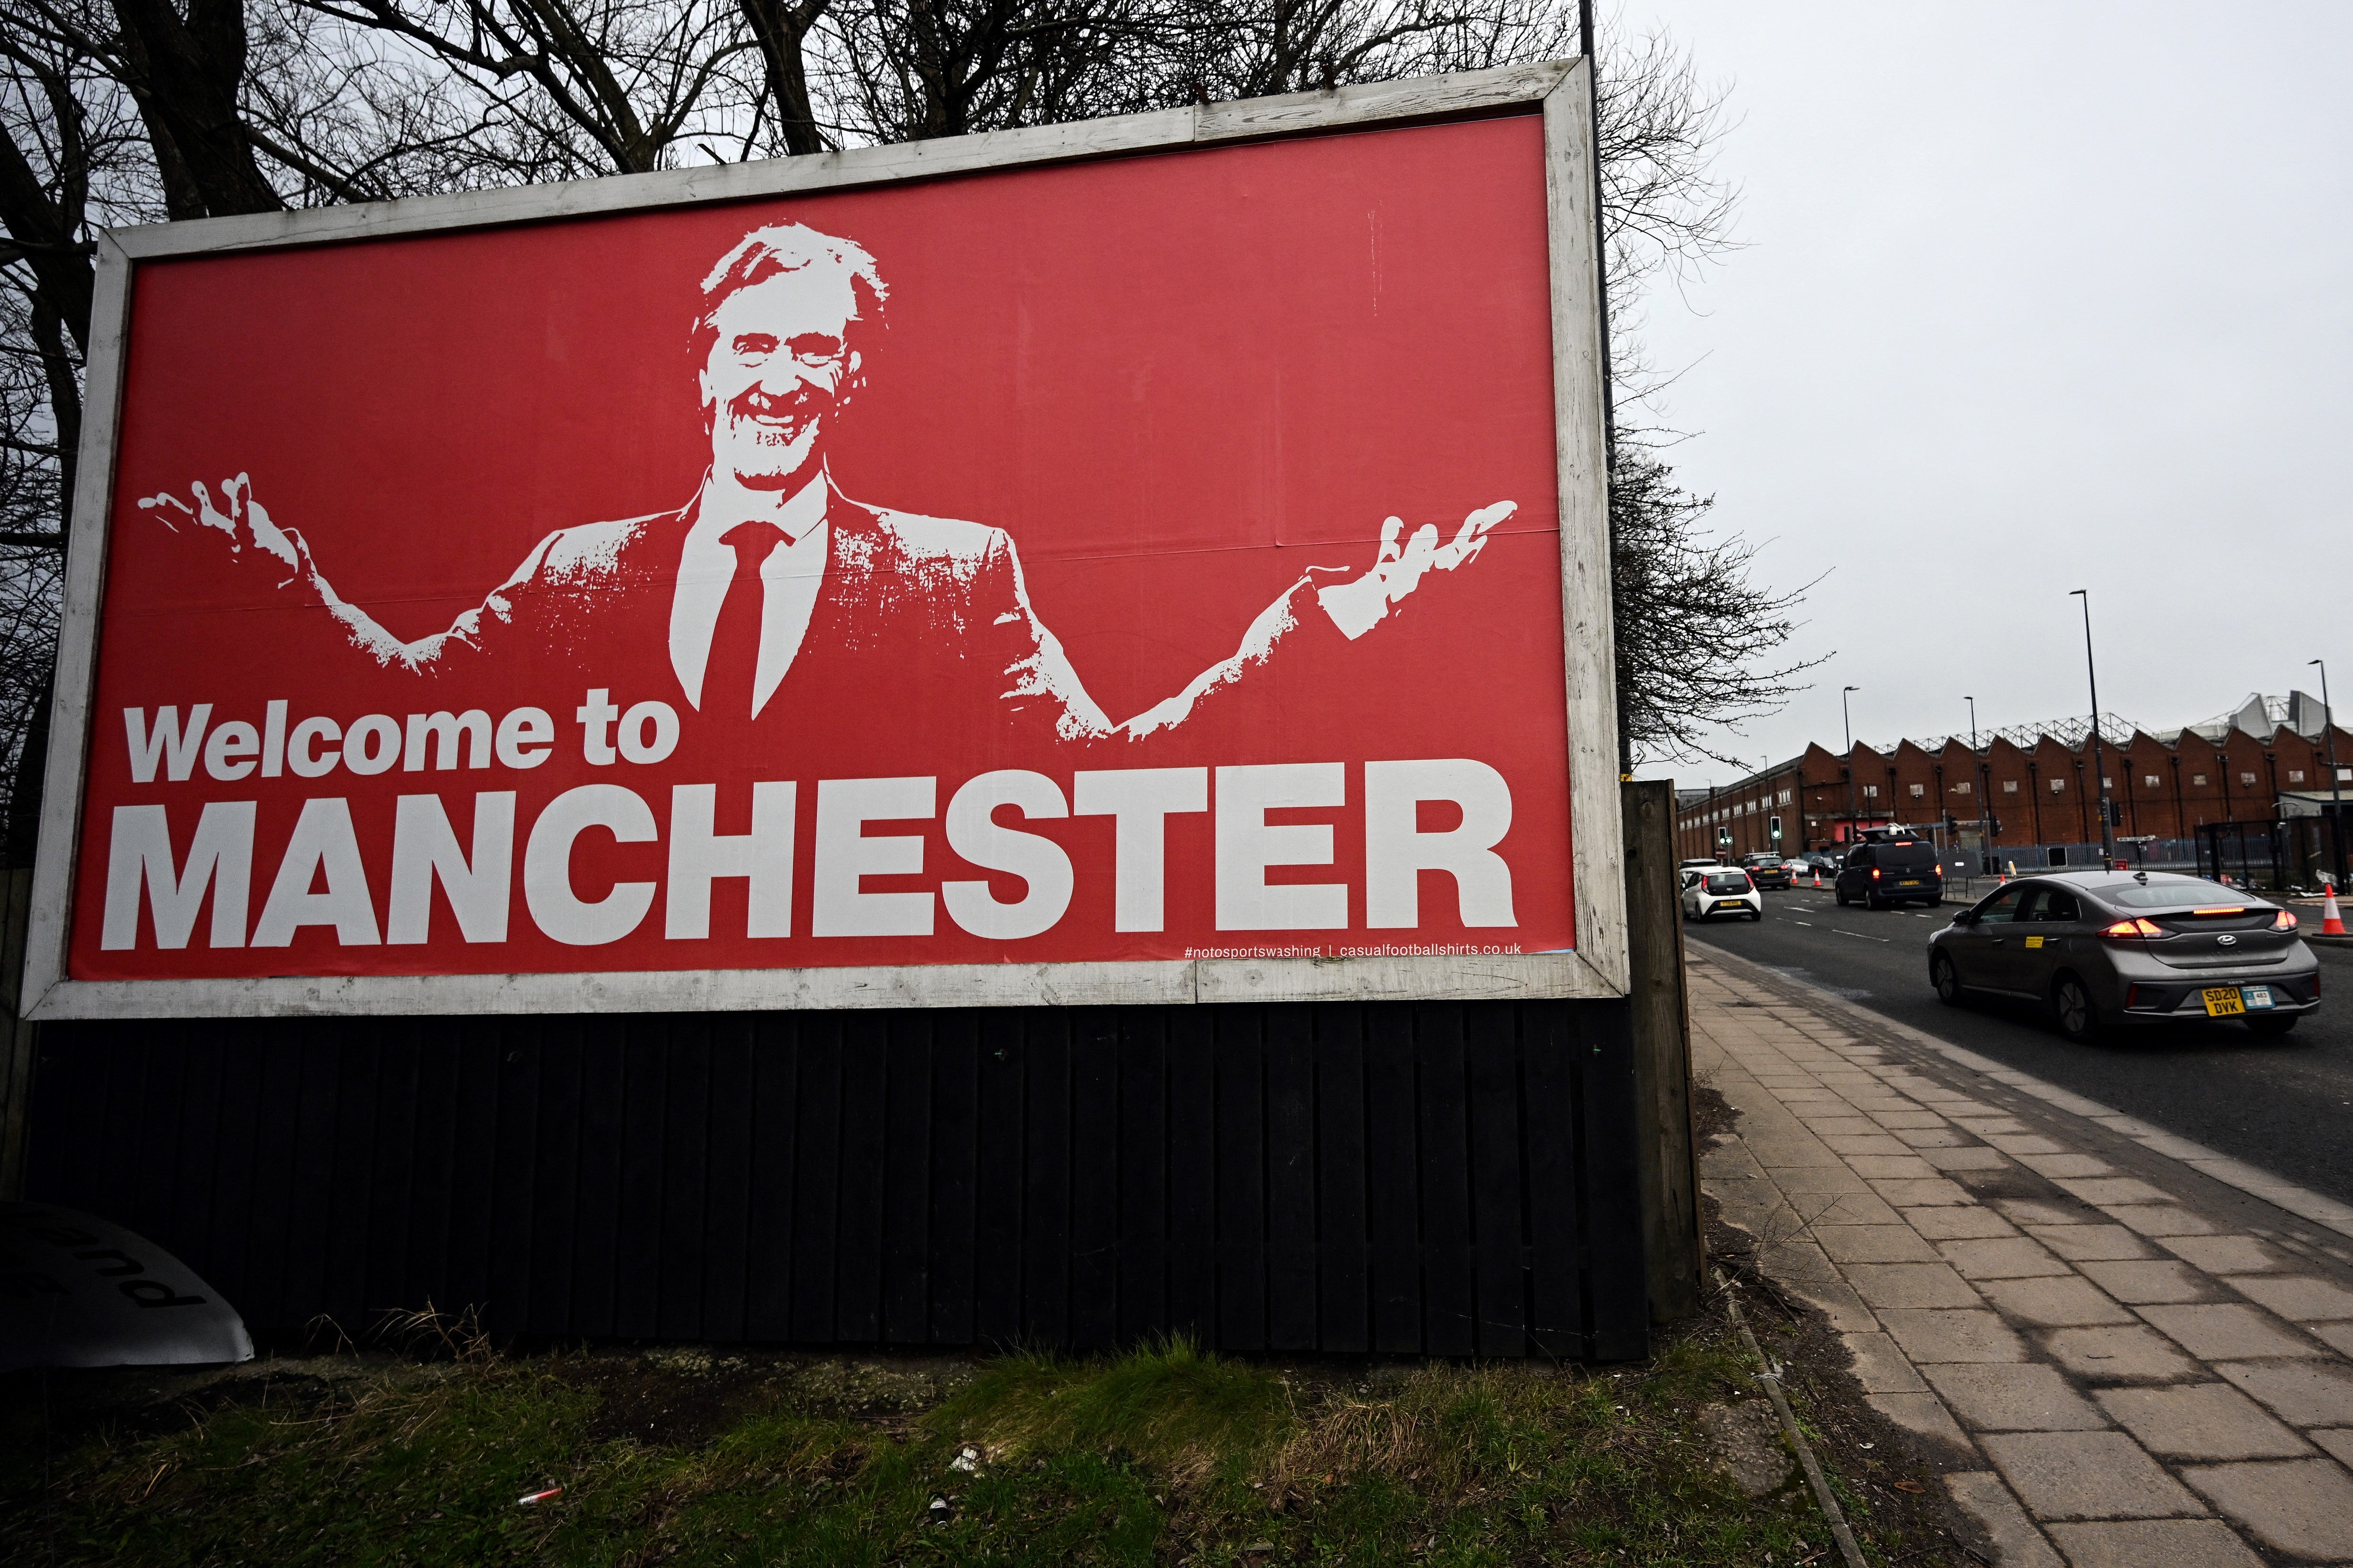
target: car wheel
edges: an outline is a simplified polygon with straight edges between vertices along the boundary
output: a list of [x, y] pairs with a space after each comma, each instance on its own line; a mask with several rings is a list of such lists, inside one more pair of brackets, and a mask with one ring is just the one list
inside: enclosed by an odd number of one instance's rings
[[1847, 907], [1849, 903], [1848, 896], [1842, 889], [1834, 889], [1834, 900], [1838, 907]]
[[2284, 1036], [2292, 1031], [2297, 1023], [2298, 1014], [2283, 1016], [2248, 1016], [2245, 1019], [2247, 1026], [2254, 1033], [2266, 1036]]
[[2053, 988], [2052, 1005], [2054, 1021], [2063, 1036], [2072, 1043], [2087, 1044], [2098, 1040], [2103, 1031], [2102, 1023], [2088, 989], [2080, 979], [2071, 974], [2062, 976]]
[[1865, 906], [1869, 910], [1879, 911], [1887, 908], [1886, 902], [1876, 893], [1866, 894]]
[[1931, 963], [1931, 980], [1940, 1001], [1947, 1005], [1960, 1005], [1963, 994], [1956, 969], [1950, 959], [1939, 953]]

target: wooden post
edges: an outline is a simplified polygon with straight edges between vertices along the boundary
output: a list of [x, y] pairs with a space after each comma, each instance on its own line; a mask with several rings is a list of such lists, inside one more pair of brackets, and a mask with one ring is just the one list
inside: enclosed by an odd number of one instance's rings
[[1649, 1301], [1652, 1321], [1667, 1322], [1699, 1311], [1704, 1260], [1691, 1098], [1686, 987], [1673, 827], [1674, 790], [1671, 781], [1621, 784], [1637, 1106], [1642, 1120], [1640, 1141], [1640, 1179]]
[[18, 1013], [32, 877], [30, 868], [0, 870], [0, 1201], [24, 1197], [33, 1063], [38, 1026], [22, 1020]]

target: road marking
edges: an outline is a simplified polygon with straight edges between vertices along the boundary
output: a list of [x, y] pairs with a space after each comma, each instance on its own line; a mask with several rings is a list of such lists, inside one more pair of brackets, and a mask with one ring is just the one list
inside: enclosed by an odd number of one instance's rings
[[1848, 931], [1841, 928], [1826, 928], [1832, 930], [1834, 934], [1842, 934], [1862, 940], [1870, 940], [1890, 944], [1892, 939], [1869, 935], [1865, 933]]
[[1793, 921], [1792, 923], [1812, 929], [1813, 922]]

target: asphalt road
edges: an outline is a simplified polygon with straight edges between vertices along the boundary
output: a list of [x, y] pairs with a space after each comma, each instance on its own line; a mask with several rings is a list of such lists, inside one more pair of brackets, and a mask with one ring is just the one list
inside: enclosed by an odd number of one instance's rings
[[1689, 937], [1831, 990], [1868, 1008], [2336, 1198], [2353, 1204], [2353, 949], [2315, 947], [2323, 965], [2323, 1005], [2284, 1037], [2259, 1037], [2240, 1025], [2214, 1022], [2137, 1032], [2096, 1047], [2071, 1047], [2033, 1009], [1989, 1001], [1950, 1008], [1938, 1002], [1926, 976], [1926, 939], [1953, 911], [1841, 910], [1827, 890], [1766, 891], [1764, 921], [1691, 923]]

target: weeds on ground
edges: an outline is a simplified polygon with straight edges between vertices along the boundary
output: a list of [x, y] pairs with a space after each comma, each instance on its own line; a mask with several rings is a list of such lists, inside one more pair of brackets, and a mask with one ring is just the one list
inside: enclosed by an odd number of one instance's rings
[[[1224, 1359], [1178, 1341], [1108, 1360], [1018, 1354], [984, 1363], [946, 1398], [911, 1416], [846, 1413], [829, 1380], [776, 1363], [706, 1440], [649, 1443], [600, 1427], [599, 1357], [494, 1355], [478, 1335], [420, 1320], [447, 1352], [438, 1363], [396, 1367], [290, 1405], [230, 1403], [165, 1436], [101, 1435], [62, 1461], [44, 1498], [14, 1466], [0, 1521], [13, 1560], [33, 1563], [801, 1564], [1785, 1564], [1823, 1561], [1829, 1538], [1801, 1486], [1757, 1501], [1741, 1496], [1711, 1463], [1696, 1415], [1746, 1384], [1746, 1368], [1726, 1346], [1685, 1341], [1639, 1371], [1586, 1372], [1528, 1363], [1274, 1366]], [[527, 1508], [516, 1499], [553, 1485], [562, 1496]]]

